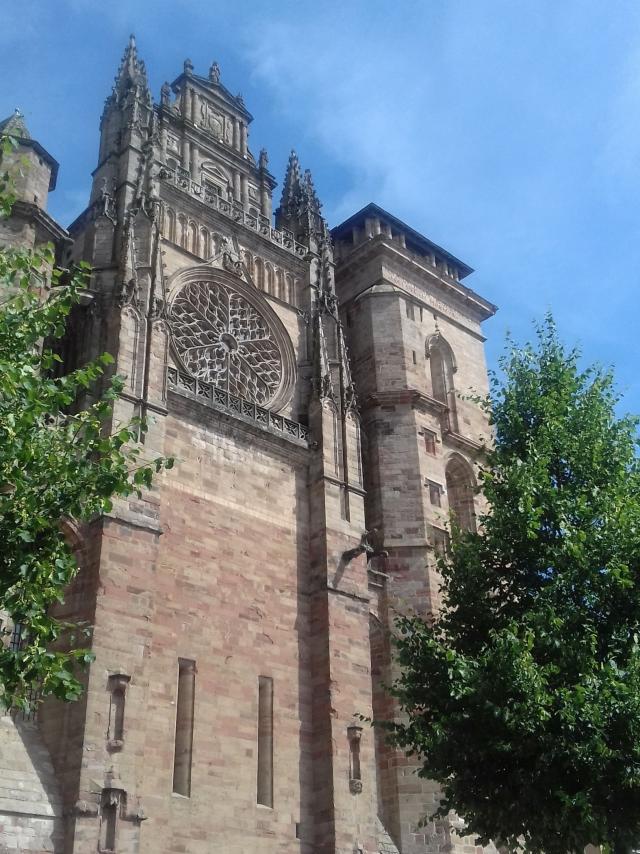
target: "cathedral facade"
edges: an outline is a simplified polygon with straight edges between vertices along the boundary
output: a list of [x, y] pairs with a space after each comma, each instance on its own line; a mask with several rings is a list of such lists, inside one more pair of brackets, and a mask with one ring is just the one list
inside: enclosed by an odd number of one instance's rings
[[474, 851], [473, 841], [456, 834], [455, 823], [419, 823], [437, 804], [437, 787], [415, 775], [415, 762], [392, 749], [362, 718], [391, 718], [396, 713], [384, 687], [395, 673], [390, 638], [394, 615], [408, 611], [425, 615], [438, 608], [437, 553], [447, 548], [450, 513], [466, 528], [475, 526], [476, 472], [487, 427], [483, 414], [464, 394], [488, 389], [481, 326], [496, 308], [463, 283], [471, 268], [373, 203], [330, 230], [309, 174], [291, 153], [277, 209], [271, 210], [275, 182], [264, 150], [255, 158], [248, 144], [248, 106], [225, 88], [216, 63], [201, 77], [190, 62], [154, 103], [132, 38], [101, 116], [99, 153], [88, 207], [66, 231], [46, 214], [46, 193], [55, 186], [56, 163], [16, 116], [5, 123], [30, 161], [12, 219], [2, 225], [0, 241], [26, 246], [54, 240], [62, 265], [89, 261], [92, 278], [69, 324], [63, 357], [70, 368], [108, 350], [127, 383], [114, 409], [114, 424], [139, 416], [145, 419], [144, 455], [175, 457], [175, 467], [159, 475], [152, 490], [85, 526], [68, 525], [80, 568], [59, 613], [91, 624], [94, 660], [85, 674], [86, 691], [76, 704], [45, 700], [35, 721], [6, 716], [0, 722], [0, 851], [50, 851], [68, 854], [250, 854], [375, 854]]

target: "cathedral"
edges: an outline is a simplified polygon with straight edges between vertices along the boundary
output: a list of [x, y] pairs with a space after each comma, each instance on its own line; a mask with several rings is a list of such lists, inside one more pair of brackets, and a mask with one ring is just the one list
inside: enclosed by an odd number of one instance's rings
[[216, 62], [202, 75], [190, 61], [154, 102], [135, 42], [131, 37], [102, 113], [97, 161], [86, 209], [65, 229], [47, 213], [47, 196], [55, 187], [58, 164], [17, 113], [0, 126], [19, 140], [16, 155], [29, 163], [18, 179], [12, 217], [0, 223], [0, 243], [30, 248], [52, 241], [63, 268], [84, 259], [93, 269], [62, 343], [65, 364], [72, 368], [108, 350], [126, 383], [112, 413], [115, 425], [138, 415], [147, 421], [144, 455], [175, 457], [175, 467], [158, 475], [153, 488], [87, 525], [66, 524], [80, 569], [58, 614], [90, 624], [93, 662], [84, 674], [85, 692], [75, 704], [46, 699], [31, 720], [15, 714], [0, 718], [0, 852], [54, 852], [60, 854], [410, 854], [477, 851], [460, 822], [421, 822], [438, 804], [438, 787], [416, 775], [416, 760], [394, 750], [364, 719], [392, 719], [397, 712], [384, 687], [394, 679], [392, 632], [395, 615], [408, 612], [426, 615], [438, 608], [437, 555], [447, 549], [450, 517], [466, 529], [476, 526], [476, 473], [489, 425], [469, 394], [488, 391], [482, 325], [497, 309], [466, 284], [472, 268], [373, 202], [332, 228], [324, 218], [311, 175], [291, 152], [279, 193], [265, 149], [254, 155], [247, 136], [252, 117], [241, 96], [230, 94]]

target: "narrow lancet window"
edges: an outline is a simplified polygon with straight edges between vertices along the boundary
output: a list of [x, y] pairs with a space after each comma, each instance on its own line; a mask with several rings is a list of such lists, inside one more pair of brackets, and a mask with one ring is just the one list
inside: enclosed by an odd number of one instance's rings
[[196, 668], [194, 660], [179, 659], [178, 685], [176, 709], [176, 720], [175, 743], [173, 778], [173, 792], [190, 798], [194, 719], [195, 681]]
[[257, 803], [264, 806], [273, 807], [273, 680], [269, 677], [260, 676], [258, 683], [258, 730], [257, 753]]
[[130, 677], [124, 674], [114, 674], [109, 677], [110, 700], [109, 721], [109, 746], [112, 750], [122, 748], [124, 741], [125, 717], [125, 704], [126, 692]]
[[347, 730], [350, 750], [349, 761], [349, 783], [351, 794], [359, 794], [362, 790], [362, 778], [360, 756], [360, 745], [362, 733], [362, 727], [358, 725], [350, 725]]
[[119, 814], [123, 811], [126, 806], [126, 795], [123, 790], [117, 789], [106, 788], [102, 790], [101, 805], [100, 838], [98, 849], [103, 854], [115, 854], [117, 841], [117, 827]]

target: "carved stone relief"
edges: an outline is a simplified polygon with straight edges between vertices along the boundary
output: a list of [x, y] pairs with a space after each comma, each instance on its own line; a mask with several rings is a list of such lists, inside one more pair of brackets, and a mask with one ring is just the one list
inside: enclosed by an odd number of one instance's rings
[[214, 109], [211, 103], [204, 99], [201, 99], [200, 116], [200, 126], [209, 131], [218, 139], [222, 139], [224, 134], [224, 127], [225, 121], [223, 116]]

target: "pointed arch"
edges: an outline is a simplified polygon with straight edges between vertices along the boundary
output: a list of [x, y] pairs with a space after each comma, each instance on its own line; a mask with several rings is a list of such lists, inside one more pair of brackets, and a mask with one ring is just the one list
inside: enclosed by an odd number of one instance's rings
[[285, 286], [284, 281], [284, 274], [282, 268], [276, 268], [275, 274], [275, 278], [276, 286], [275, 295], [280, 299], [284, 301], [286, 300]]
[[260, 290], [264, 290], [264, 263], [261, 258], [255, 258], [255, 284]]
[[274, 274], [273, 267], [270, 262], [265, 262], [265, 289], [268, 294], [274, 295]]
[[183, 248], [187, 248], [187, 222], [186, 218], [182, 213], [178, 217], [178, 239], [179, 245]]
[[164, 226], [164, 237], [171, 242], [175, 243], [176, 233], [176, 215], [174, 210], [170, 208], [165, 209]]
[[432, 396], [447, 407], [448, 413], [449, 429], [458, 433], [458, 419], [456, 394], [454, 382], [454, 375], [458, 369], [454, 353], [450, 345], [442, 336], [439, 331], [427, 338], [425, 355], [429, 365]]
[[200, 230], [200, 253], [202, 258], [207, 259], [211, 256], [210, 248], [210, 236], [208, 230], [203, 227]]
[[198, 256], [198, 228], [195, 222], [190, 221], [188, 231], [188, 248], [191, 253]]
[[252, 254], [248, 250], [244, 250], [242, 254], [243, 259], [248, 275], [252, 280], [254, 276], [254, 271], [253, 258]]
[[450, 512], [462, 530], [473, 532], [477, 530], [474, 498], [477, 488], [477, 483], [472, 466], [469, 461], [460, 454], [454, 452], [448, 460], [445, 471], [447, 495]]
[[298, 305], [298, 294], [297, 281], [292, 274], [285, 274], [285, 287], [287, 296], [287, 300], [292, 306], [297, 307]]

